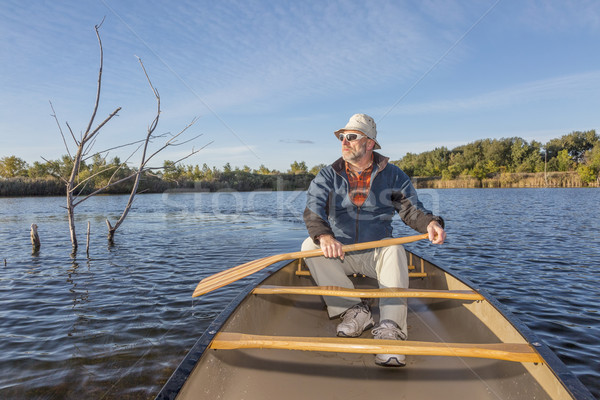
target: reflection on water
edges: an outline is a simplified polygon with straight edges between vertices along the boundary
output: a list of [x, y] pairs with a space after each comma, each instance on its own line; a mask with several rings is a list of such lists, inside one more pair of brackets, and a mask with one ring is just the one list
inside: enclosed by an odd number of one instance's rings
[[[0, 199], [0, 242], [2, 246], [0, 270], [0, 398], [142, 398], [154, 395], [202, 332], [249, 279], [192, 300], [191, 294], [199, 279], [226, 268], [267, 255], [296, 251], [306, 234], [302, 219], [305, 197], [304, 192], [265, 192], [245, 193], [220, 193], [139, 195], [129, 216], [116, 235], [114, 247], [107, 246], [104, 218], [117, 219], [128, 197], [106, 196], [92, 198], [78, 208], [77, 224], [81, 238], [89, 220], [92, 226], [90, 258], [82, 251], [72, 259], [63, 198]], [[597, 189], [495, 189], [491, 190], [422, 190], [424, 204], [445, 217], [449, 236], [447, 244], [435, 247], [425, 242], [411, 244], [411, 248], [440, 262], [487, 289], [542, 338], [596, 395], [600, 395], [600, 305], [597, 286], [600, 276], [600, 220]], [[39, 253], [31, 256], [29, 225], [36, 222], [42, 243]], [[395, 224], [396, 236], [415, 234], [398, 220]]]

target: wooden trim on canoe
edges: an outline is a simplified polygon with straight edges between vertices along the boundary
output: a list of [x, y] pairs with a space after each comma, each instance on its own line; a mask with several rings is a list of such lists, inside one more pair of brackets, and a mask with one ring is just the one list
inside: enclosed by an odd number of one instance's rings
[[[413, 262], [413, 253], [411, 252], [409, 253], [409, 257], [408, 264], [409, 264], [408, 268], [409, 270], [413, 270], [416, 269]], [[425, 275], [422, 276], [426, 276], [426, 275], [424, 271], [424, 260], [421, 258], [419, 258], [420, 262], [420, 273]]]
[[[294, 275], [299, 276], [312, 276], [309, 270], [304, 268], [305, 266], [304, 259], [299, 259], [298, 265]], [[420, 258], [420, 272], [409, 272], [409, 278], [423, 278], [427, 277], [427, 274], [424, 270], [424, 260]], [[413, 257], [412, 253], [409, 253], [409, 260], [408, 271], [412, 271], [416, 270], [416, 267], [413, 263]]]
[[394, 354], [483, 358], [519, 362], [543, 363], [543, 359], [530, 344], [522, 343], [502, 343], [482, 344], [460, 343], [445, 343], [349, 338], [325, 337], [297, 337], [256, 335], [228, 332], [221, 332], [216, 334], [209, 348], [214, 349], [226, 350], [239, 349], [278, 349], [351, 353], [378, 354]]
[[411, 297], [452, 299], [465, 300], [484, 300], [485, 298], [477, 292], [470, 290], [431, 290], [411, 289], [391, 288], [369, 289], [352, 289], [335, 286], [281, 286], [264, 285], [254, 288], [252, 294], [291, 294], [314, 295], [345, 297], [378, 298], [400, 297], [405, 298]]
[[[427, 277], [427, 273], [423, 272], [409, 272], [409, 278], [423, 278]], [[299, 269], [295, 271], [296, 276], [311, 276], [311, 274], [309, 270], [303, 270]]]

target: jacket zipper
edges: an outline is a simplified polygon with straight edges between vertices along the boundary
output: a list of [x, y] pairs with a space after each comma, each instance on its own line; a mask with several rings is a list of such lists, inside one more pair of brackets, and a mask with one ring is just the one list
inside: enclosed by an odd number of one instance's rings
[[355, 234], [355, 243], [358, 243], [359, 236], [359, 215], [361, 207], [359, 206], [357, 206], [356, 215]]
[[[362, 205], [360, 206], [356, 206], [355, 204], [356, 208], [356, 213], [355, 234], [355, 243], [359, 243], [359, 216]], [[377, 169], [371, 177], [368, 190], [367, 195], [365, 198], [365, 202], [368, 197], [370, 193], [373, 182], [376, 177], [379, 173], [379, 169]], [[348, 184], [349, 186], [349, 182], [347, 182]]]
[[[360, 210], [362, 206], [356, 206], [355, 204], [356, 209], [356, 213], [355, 234], [355, 244], [358, 243], [359, 225], [359, 216]], [[365, 199], [366, 202], [366, 199], [370, 193], [373, 181], [375, 178], [379, 173], [380, 172], [379, 165], [377, 165], [377, 170], [376, 170], [374, 175], [372, 175], [369, 187], [369, 190]], [[346, 179], [346, 183], [349, 187], [349, 182], [347, 178], [344, 178], [342, 174], [338, 173], [345, 181]], [[354, 204], [352, 201], [350, 202]]]

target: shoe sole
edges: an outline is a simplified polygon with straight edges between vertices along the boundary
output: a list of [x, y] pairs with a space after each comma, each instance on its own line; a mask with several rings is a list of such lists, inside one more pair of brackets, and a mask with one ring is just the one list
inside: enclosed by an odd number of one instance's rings
[[357, 337], [361, 336], [364, 331], [373, 327], [374, 326], [374, 322], [372, 322], [365, 327], [364, 326], [363, 331], [356, 335], [348, 335], [341, 331], [337, 331], [337, 336], [340, 337]]
[[376, 364], [383, 367], [403, 367], [407, 364], [406, 363], [405, 361], [401, 361], [397, 358], [395, 357], [391, 357], [386, 360], [381, 360], [375, 359], [375, 364]]

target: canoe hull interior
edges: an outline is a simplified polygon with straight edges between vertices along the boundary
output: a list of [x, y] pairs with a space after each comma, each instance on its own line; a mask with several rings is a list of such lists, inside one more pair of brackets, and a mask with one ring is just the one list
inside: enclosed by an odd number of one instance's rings
[[[522, 363], [481, 358], [450, 357], [417, 355], [407, 356], [407, 366], [403, 368], [385, 368], [374, 365], [374, 355], [312, 351], [260, 349], [216, 350], [208, 348], [196, 356], [197, 362], [178, 390], [177, 399], [293, 399], [322, 398], [326, 399], [375, 398], [392, 395], [396, 398], [407, 399], [567, 399], [573, 397], [546, 363]], [[410, 298], [406, 300], [409, 308], [408, 326], [410, 340], [443, 343], [527, 343], [522, 334], [488, 301]], [[328, 319], [321, 296], [291, 295], [250, 295], [244, 298], [222, 325], [221, 331], [278, 336], [334, 337], [337, 320]], [[431, 263], [423, 261], [422, 266], [427, 278], [411, 278], [411, 288], [449, 290], [464, 290], [470, 287]], [[297, 286], [315, 286], [310, 277], [296, 275], [297, 260], [271, 274], [262, 284], [268, 285]], [[367, 278], [357, 278], [357, 286], [372, 287], [374, 282]], [[171, 397], [173, 385], [171, 381], [170, 391], [163, 390], [160, 397]], [[412, 262], [420, 269], [422, 260], [411, 255]], [[361, 338], [372, 338], [371, 333], [367, 330]], [[377, 314], [377, 300], [373, 300], [373, 312]]]

